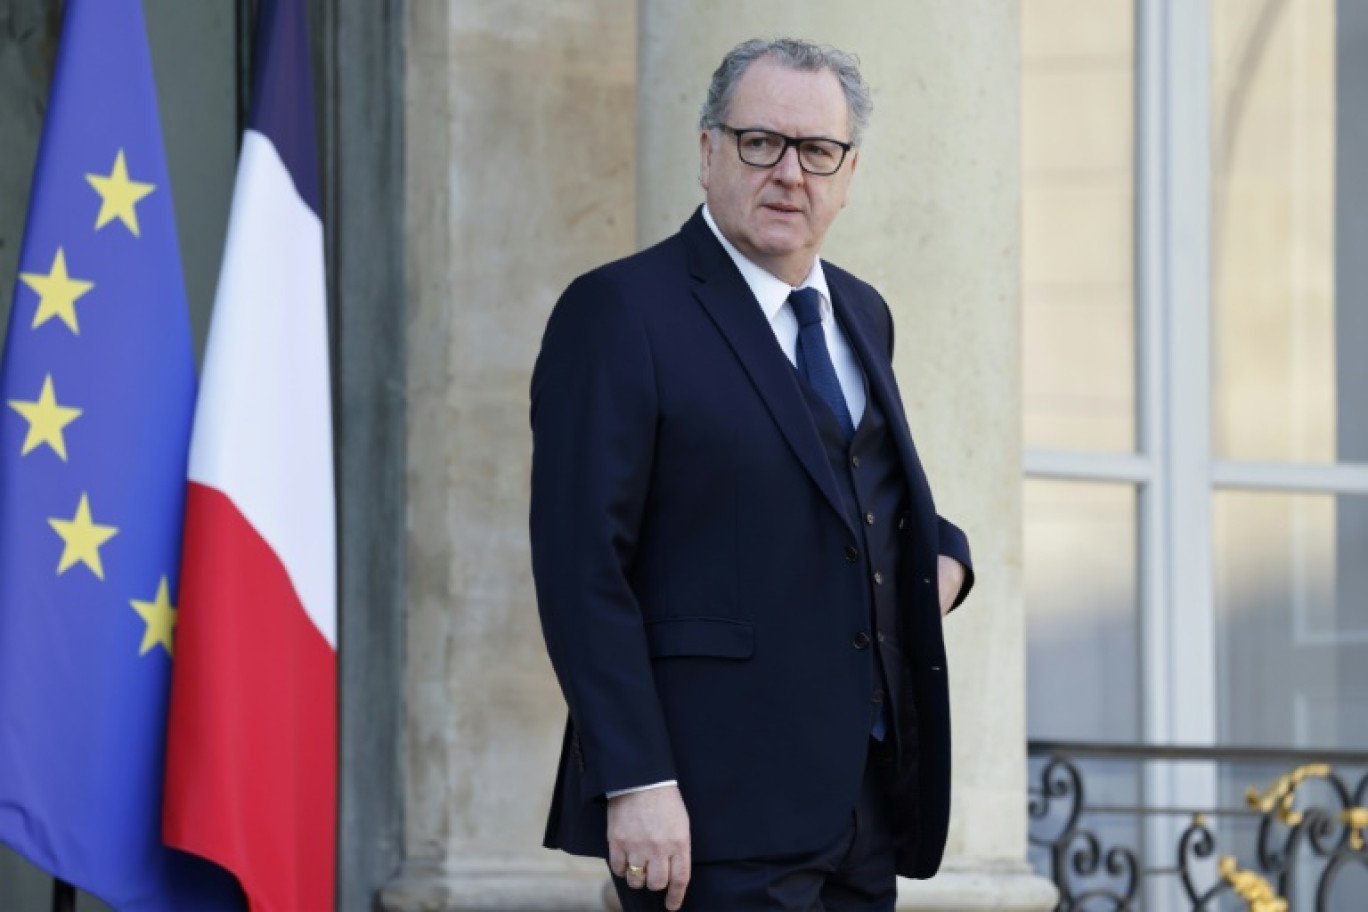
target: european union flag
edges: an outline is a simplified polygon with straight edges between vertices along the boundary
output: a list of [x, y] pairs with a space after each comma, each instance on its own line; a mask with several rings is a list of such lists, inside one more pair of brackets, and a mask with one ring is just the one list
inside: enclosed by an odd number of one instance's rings
[[195, 392], [194, 360], [145, 28], [138, 0], [68, 0], [0, 375], [0, 838], [45, 870], [98, 896], [119, 910], [211, 910], [243, 907], [233, 878], [201, 860], [163, 847], [160, 837], [165, 721], [176, 617], [175, 600], [188, 446]]

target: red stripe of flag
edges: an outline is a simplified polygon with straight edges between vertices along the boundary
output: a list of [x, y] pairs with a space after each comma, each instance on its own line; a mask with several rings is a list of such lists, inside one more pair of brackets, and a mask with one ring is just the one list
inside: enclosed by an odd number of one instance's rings
[[189, 484], [180, 600], [183, 610], [194, 611], [194, 623], [181, 624], [176, 641], [177, 660], [169, 729], [164, 832], [168, 843], [219, 862], [239, 876], [254, 912], [322, 912], [333, 909], [335, 800], [336, 676], [334, 652], [307, 616], [280, 559], [227, 497], [210, 487]]

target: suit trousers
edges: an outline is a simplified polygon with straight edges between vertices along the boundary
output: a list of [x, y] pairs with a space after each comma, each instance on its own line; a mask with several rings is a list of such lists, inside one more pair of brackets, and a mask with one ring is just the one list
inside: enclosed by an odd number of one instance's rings
[[[833, 840], [815, 852], [783, 857], [695, 863], [681, 912], [892, 912], [897, 898], [892, 821], [886, 787], [894, 763], [889, 745], [872, 740], [857, 803], [846, 826]], [[665, 912], [664, 892], [630, 888], [622, 878], [612, 878], [624, 912]]]

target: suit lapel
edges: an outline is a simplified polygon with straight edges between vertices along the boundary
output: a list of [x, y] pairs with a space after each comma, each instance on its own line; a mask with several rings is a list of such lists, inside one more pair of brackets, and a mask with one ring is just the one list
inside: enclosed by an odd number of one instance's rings
[[915, 450], [901, 399], [886, 348], [876, 345], [874, 333], [861, 308], [855, 307], [853, 301], [857, 294], [834, 269], [826, 269], [826, 276], [832, 299], [833, 308], [859, 360], [868, 381], [870, 392], [881, 408], [893, 436], [915, 506], [915, 513], [923, 540], [928, 543], [936, 542], [935, 512], [928, 483]]
[[683, 227], [690, 254], [690, 269], [699, 281], [693, 293], [727, 341], [764, 402], [788, 444], [838, 516], [852, 530], [832, 470], [792, 364], [788, 361], [744, 280], [698, 213]]

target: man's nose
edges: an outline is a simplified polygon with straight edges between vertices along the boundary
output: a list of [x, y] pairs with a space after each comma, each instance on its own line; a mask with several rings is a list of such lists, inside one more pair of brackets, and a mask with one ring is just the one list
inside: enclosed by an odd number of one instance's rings
[[773, 166], [774, 176], [777, 181], [786, 184], [796, 184], [801, 183], [804, 177], [804, 173], [800, 165], [798, 157], [798, 150], [796, 146], [791, 145], [785, 149], [777, 163]]

